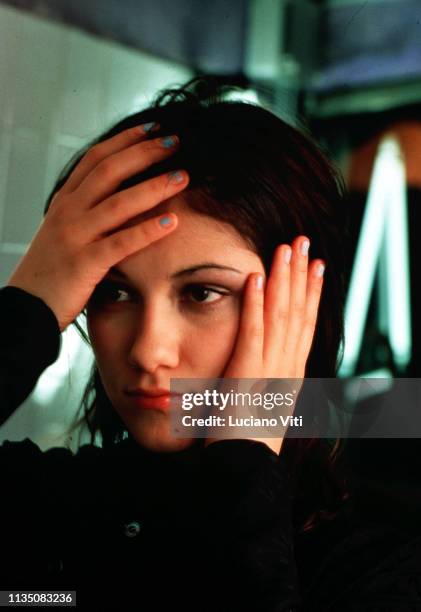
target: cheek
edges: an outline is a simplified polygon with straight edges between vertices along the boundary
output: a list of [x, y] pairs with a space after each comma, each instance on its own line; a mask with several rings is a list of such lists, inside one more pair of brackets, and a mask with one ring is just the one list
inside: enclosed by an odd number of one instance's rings
[[87, 322], [87, 327], [94, 354], [98, 360], [117, 354], [119, 347], [124, 340], [124, 336], [122, 332], [122, 326], [117, 326], [115, 321], [101, 316], [89, 314], [88, 311]]
[[[195, 369], [203, 372], [203, 377], [219, 377], [225, 367], [234, 347], [237, 335], [239, 320], [239, 315], [236, 309], [227, 309], [224, 313], [220, 312], [206, 317], [206, 324], [198, 325], [186, 335], [185, 354], [188, 355], [188, 361], [193, 365]], [[198, 376], [202, 376], [199, 371]]]

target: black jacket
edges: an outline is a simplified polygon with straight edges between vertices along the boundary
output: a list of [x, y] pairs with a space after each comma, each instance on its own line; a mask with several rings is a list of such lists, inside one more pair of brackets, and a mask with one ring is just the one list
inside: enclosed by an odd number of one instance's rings
[[[2, 486], [0, 518], [0, 590], [76, 590], [78, 608], [93, 610], [167, 610], [284, 612], [292, 610], [311, 612], [378, 610], [421, 610], [421, 537], [414, 524], [379, 516], [378, 508], [390, 503], [390, 493], [373, 495], [372, 487], [360, 483], [353, 509], [309, 534], [294, 534], [291, 512], [294, 508], [282, 459], [261, 443], [244, 440], [222, 440], [203, 448], [196, 445], [182, 452], [159, 454], [145, 450], [129, 438], [108, 450], [91, 445], [82, 446], [75, 455], [63, 447], [42, 452], [32, 441], [4, 442], [0, 447]], [[33, 389], [42, 371], [57, 359], [62, 341], [56, 317], [42, 300], [19, 289], [8, 287], [0, 289], [1, 369], [1, 423], [5, 421]]]

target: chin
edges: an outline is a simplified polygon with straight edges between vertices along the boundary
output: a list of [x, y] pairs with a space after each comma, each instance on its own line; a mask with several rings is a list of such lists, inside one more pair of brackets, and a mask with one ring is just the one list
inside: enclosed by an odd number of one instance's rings
[[178, 438], [172, 435], [169, 415], [163, 412], [154, 410], [147, 410], [141, 411], [134, 417], [132, 411], [121, 410], [117, 410], [121, 419], [124, 423], [132, 438], [142, 447], [153, 452], [162, 453], [167, 453], [185, 450], [198, 441], [194, 438]]

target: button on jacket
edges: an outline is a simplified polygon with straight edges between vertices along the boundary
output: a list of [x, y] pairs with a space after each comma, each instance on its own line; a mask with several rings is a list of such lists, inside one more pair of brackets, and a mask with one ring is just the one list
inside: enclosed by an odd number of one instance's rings
[[[53, 448], [43, 452], [28, 437], [19, 442], [5, 441], [0, 447], [2, 487], [0, 510], [0, 590], [75, 590], [78, 608], [93, 610], [168, 610], [285, 612], [290, 611], [421, 610], [421, 538], [389, 524], [362, 525], [351, 517], [340, 519], [311, 535], [299, 536], [293, 532], [292, 503], [284, 462], [263, 443], [241, 439], [217, 441], [205, 448], [197, 444], [185, 450], [171, 453], [155, 453], [141, 447], [130, 437], [108, 449], [90, 445], [81, 446], [76, 454], [65, 448]], [[7, 287], [0, 289], [0, 312], [1, 420], [2, 424], [31, 392], [44, 369], [58, 358], [62, 339], [54, 313], [42, 300], [20, 289]]]

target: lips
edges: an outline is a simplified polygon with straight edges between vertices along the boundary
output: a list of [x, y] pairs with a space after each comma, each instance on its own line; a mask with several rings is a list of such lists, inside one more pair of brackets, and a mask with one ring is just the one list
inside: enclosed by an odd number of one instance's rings
[[159, 389], [157, 390], [151, 390], [147, 391], [141, 390], [135, 390], [127, 392], [127, 394], [130, 398], [131, 402], [141, 408], [149, 409], [169, 409], [171, 402], [171, 398], [180, 397], [181, 394], [173, 393]]

